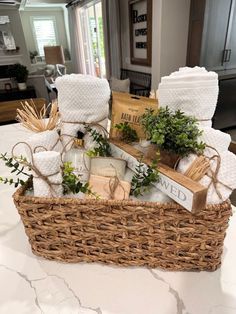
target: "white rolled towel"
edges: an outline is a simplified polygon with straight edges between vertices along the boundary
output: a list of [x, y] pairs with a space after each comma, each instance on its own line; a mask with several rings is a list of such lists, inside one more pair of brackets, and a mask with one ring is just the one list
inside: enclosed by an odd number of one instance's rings
[[[49, 151], [53, 151], [60, 152], [62, 151], [62, 145], [60, 140], [59, 139], [59, 135], [57, 131], [55, 130], [47, 130], [47, 131], [36, 133], [29, 137], [25, 142], [31, 147], [31, 151], [34, 153], [35, 152], [45, 151], [45, 149]], [[31, 153], [28, 147], [26, 145], [26, 154], [29, 160], [31, 161]]]
[[201, 73], [205, 73], [209, 72], [204, 68], [206, 67], [202, 67], [197, 66], [193, 67], [180, 67], [178, 71], [174, 72], [171, 74], [169, 75], [174, 76], [182, 75], [183, 73], [186, 74], [199, 73], [203, 74]]
[[[216, 149], [218, 151], [216, 152], [215, 150], [207, 147], [206, 148], [203, 153], [206, 157], [212, 157], [212, 156], [217, 154], [217, 152], [218, 152], [221, 156], [222, 153], [227, 151], [231, 141], [231, 139], [230, 135], [221, 131], [213, 129], [214, 128], [205, 127], [207, 128], [201, 128], [203, 129], [203, 133], [199, 140]], [[190, 166], [197, 157], [197, 155], [193, 154], [188, 155], [188, 156], [181, 159], [178, 164], [177, 171], [181, 173], [185, 173]]]
[[[199, 68], [190, 68], [189, 70], [185, 68], [185, 69], [180, 71], [180, 76], [176, 73], [172, 76], [168, 77], [164, 77], [158, 88], [159, 100], [160, 106], [164, 107], [168, 106], [171, 110], [175, 111], [179, 109], [187, 115], [196, 117], [196, 119], [200, 121], [211, 120], [214, 114], [217, 102], [219, 89], [218, 84], [217, 74], [203, 70], [199, 70]], [[188, 79], [192, 77], [192, 80]]]
[[34, 196], [39, 197], [61, 197], [63, 194], [62, 180], [61, 165], [61, 157], [59, 152], [49, 151], [46, 151], [33, 154], [33, 165], [43, 176], [47, 177], [51, 185], [51, 189], [47, 182], [46, 182], [33, 171], [33, 182]]
[[[231, 142], [231, 137], [230, 135], [219, 130], [214, 129], [209, 127], [202, 127], [203, 133], [199, 140], [204, 142], [209, 146], [213, 147], [214, 148], [221, 154], [222, 152], [227, 151]], [[216, 154], [216, 152], [212, 149], [207, 147], [204, 151], [204, 155], [208, 157], [210, 157]]]
[[[226, 151], [221, 153], [221, 162], [219, 171], [217, 177], [218, 181], [217, 186], [216, 186], [222, 197], [222, 198], [219, 197], [215, 188], [213, 184], [211, 184], [208, 190], [207, 195], [207, 203], [210, 204], [219, 204], [226, 200], [231, 196], [232, 190], [236, 189], [236, 156], [232, 153], [228, 151]], [[198, 182], [204, 186], [208, 187], [208, 186], [211, 181], [211, 179], [207, 176], [205, 176]], [[211, 167], [215, 170], [216, 166], [216, 161], [215, 161], [211, 163]]]
[[170, 85], [175, 84], [179, 84], [183, 82], [183, 84], [186, 84], [186, 86], [193, 86], [196, 84], [198, 87], [198, 84], [203, 83], [211, 85], [211, 84], [215, 83], [214, 81], [218, 80], [218, 76], [217, 73], [213, 72], [197, 73], [193, 73], [191, 72], [186, 74], [184, 73], [179, 75], [173, 76], [166, 76], [161, 78], [161, 83], [164, 83]]
[[69, 111], [77, 111], [77, 115], [76, 117], [79, 121], [88, 122], [99, 121], [104, 119], [108, 117], [109, 111], [109, 107], [108, 102], [110, 98], [110, 88], [107, 80], [94, 77], [86, 75], [76, 74], [72, 74], [70, 75], [65, 75], [61, 77], [57, 78], [55, 84], [58, 91], [58, 101], [59, 109], [63, 116], [62, 120], [66, 121], [70, 120], [71, 116], [66, 120], [66, 115], [62, 112], [67, 113]]
[[186, 115], [193, 116], [199, 121], [204, 120], [211, 120], [214, 114], [218, 97], [218, 85], [212, 86], [204, 86], [204, 83], [202, 87], [192, 88], [163, 88], [163, 86], [159, 85], [159, 97], [160, 107], [164, 107], [168, 106], [173, 111], [179, 110], [183, 111]]

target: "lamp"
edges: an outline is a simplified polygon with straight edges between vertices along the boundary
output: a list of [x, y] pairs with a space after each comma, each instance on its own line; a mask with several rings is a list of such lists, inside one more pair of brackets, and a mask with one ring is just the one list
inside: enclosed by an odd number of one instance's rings
[[60, 69], [60, 65], [62, 65], [64, 69], [64, 75], [66, 71], [64, 64], [65, 64], [65, 59], [64, 55], [63, 48], [62, 46], [44, 46], [45, 59], [46, 63], [46, 64], [50, 64], [55, 65], [56, 78], [58, 76], [62, 76], [63, 74]]

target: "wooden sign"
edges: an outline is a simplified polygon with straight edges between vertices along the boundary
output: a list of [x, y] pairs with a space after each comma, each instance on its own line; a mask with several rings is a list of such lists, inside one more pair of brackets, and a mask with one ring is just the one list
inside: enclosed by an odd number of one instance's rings
[[[206, 207], [207, 188], [203, 186], [171, 168], [163, 164], [159, 164], [158, 169], [160, 176], [160, 180], [153, 185], [185, 208], [194, 213]], [[147, 165], [151, 165], [152, 161], [150, 159], [143, 157], [143, 154], [132, 146], [119, 141], [111, 140], [112, 156], [121, 158], [125, 159], [129, 168], [133, 171], [135, 171], [135, 168], [138, 166], [140, 159], [142, 163]]]
[[130, 0], [129, 3], [130, 27], [130, 46], [131, 60], [131, 64], [134, 64], [146, 66], [151, 66], [152, 44], [152, 0]]

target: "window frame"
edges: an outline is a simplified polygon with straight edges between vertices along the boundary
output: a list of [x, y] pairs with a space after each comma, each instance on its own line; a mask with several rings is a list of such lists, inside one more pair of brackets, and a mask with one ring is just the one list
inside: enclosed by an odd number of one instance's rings
[[53, 25], [55, 33], [56, 45], [59, 45], [59, 40], [57, 27], [56, 18], [55, 16], [40, 16], [36, 15], [38, 16], [30, 16], [30, 22], [32, 30], [32, 32], [34, 40], [35, 46], [39, 56], [44, 59], [45, 58], [44, 54], [42, 57], [40, 54], [39, 46], [38, 43], [35, 29], [34, 25], [34, 21], [37, 20], [49, 20], [53, 22]]

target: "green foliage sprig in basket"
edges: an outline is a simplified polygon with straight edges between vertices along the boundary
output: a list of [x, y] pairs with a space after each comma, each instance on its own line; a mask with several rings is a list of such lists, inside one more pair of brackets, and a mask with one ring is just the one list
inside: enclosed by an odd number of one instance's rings
[[147, 109], [145, 113], [140, 120], [148, 139], [153, 143], [157, 145], [160, 150], [165, 150], [183, 157], [188, 155], [191, 153], [201, 154], [205, 148], [205, 143], [199, 141], [199, 137], [202, 135], [202, 131], [200, 131], [197, 124], [197, 120], [193, 117], [187, 116], [179, 110], [175, 112], [171, 112], [168, 107], [165, 108], [160, 108], [156, 114], [153, 109]]
[[74, 170], [75, 170], [71, 162], [67, 162], [63, 164], [63, 180], [62, 184], [63, 186], [63, 190], [64, 194], [73, 193], [71, 194], [76, 194], [80, 192], [90, 195], [95, 196], [97, 200], [99, 197], [96, 193], [92, 192], [91, 188], [89, 187], [89, 183], [82, 183], [79, 176], [75, 174]]
[[103, 136], [98, 132], [90, 127], [91, 126], [86, 125], [85, 127], [86, 131], [90, 134], [96, 144], [96, 147], [91, 150], [88, 151], [87, 154], [90, 157], [94, 157], [98, 156], [105, 157], [111, 157], [111, 148], [107, 138]]
[[138, 141], [138, 139], [137, 132], [130, 126], [128, 122], [123, 122], [125, 123], [120, 123], [115, 125], [115, 128], [120, 132], [121, 136], [121, 140], [125, 142], [126, 143], [130, 143]]
[[[0, 155], [0, 159], [4, 161], [6, 166], [11, 169], [11, 173], [21, 177], [19, 178], [6, 178], [0, 177], [0, 183], [12, 185], [16, 188], [19, 186], [27, 186], [28, 188], [32, 188], [32, 183], [33, 177], [31, 173], [27, 173], [25, 169], [27, 168], [23, 165], [28, 163], [26, 158], [22, 156], [18, 157], [8, 157], [6, 153]], [[62, 182], [64, 194], [72, 193], [76, 194], [80, 192], [90, 195], [95, 196], [98, 200], [99, 196], [91, 190], [88, 183], [83, 184], [80, 180], [80, 177], [74, 173], [74, 169], [69, 162], [68, 163], [64, 163], [63, 168], [63, 182]], [[28, 171], [32, 170], [28, 166]]]
[[[18, 176], [21, 175], [21, 178], [15, 178], [17, 179], [10, 178], [6, 178], [0, 177], [0, 183], [12, 185], [14, 185], [14, 186], [16, 189], [19, 185], [24, 186], [27, 182], [32, 181], [32, 175], [28, 173], [25, 171], [25, 167], [21, 164], [27, 160], [22, 156], [18, 157], [20, 158], [12, 157], [8, 157], [6, 153], [0, 155], [0, 159], [4, 161], [6, 166], [11, 169], [11, 173], [13, 174], [13, 173]], [[22, 175], [26, 177], [26, 179], [24, 179], [23, 180]]]
[[135, 173], [132, 179], [131, 184], [131, 190], [130, 194], [135, 196], [136, 197], [145, 193], [149, 192], [149, 191], [151, 187], [152, 183], [158, 182], [159, 178], [159, 173], [157, 170], [157, 164], [157, 160], [153, 162], [151, 166], [144, 165], [144, 164], [140, 161], [138, 165], [135, 169]]

